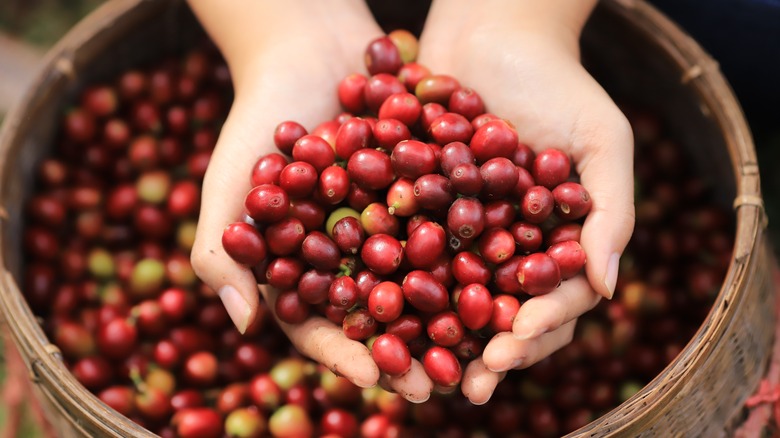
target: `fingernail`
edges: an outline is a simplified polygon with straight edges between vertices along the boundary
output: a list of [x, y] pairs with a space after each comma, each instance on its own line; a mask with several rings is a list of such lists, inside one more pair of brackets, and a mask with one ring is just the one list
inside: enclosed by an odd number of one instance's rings
[[607, 299], [611, 299], [614, 294], [618, 273], [620, 254], [618, 253], [613, 253], [610, 257], [608, 262], [606, 274], [604, 278], [604, 283], [608, 291]]
[[469, 400], [472, 404], [476, 406], [480, 406], [486, 404], [490, 399], [490, 397], [488, 397], [488, 398], [482, 401], [479, 401]]
[[515, 339], [520, 340], [526, 340], [534, 338], [539, 336], [547, 331], [547, 329], [543, 329], [536, 327], [530, 327], [529, 328], [527, 324], [522, 326], [517, 332], [513, 332]]
[[430, 398], [430, 393], [427, 393], [424, 398], [420, 399], [407, 398], [407, 402], [408, 401], [415, 404], [420, 404], [425, 402], [429, 400]]
[[233, 322], [241, 334], [244, 334], [249, 324], [249, 318], [251, 313], [251, 309], [246, 301], [236, 289], [229, 285], [221, 287], [218, 291], [218, 294], [222, 302]]
[[496, 373], [500, 373], [508, 371], [516, 368], [522, 365], [524, 359], [520, 358], [516, 358], [508, 367], [496, 369], [493, 369], [488, 366], [486, 367], [491, 371]]

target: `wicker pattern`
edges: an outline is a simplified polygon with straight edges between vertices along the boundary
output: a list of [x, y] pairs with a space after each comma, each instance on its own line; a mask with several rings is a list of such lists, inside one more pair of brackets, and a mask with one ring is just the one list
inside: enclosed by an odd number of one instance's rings
[[[631, 48], [660, 64], [672, 91], [678, 86], [683, 94], [665, 93], [665, 101], [681, 100], [694, 120], [685, 126], [699, 140], [694, 149], [706, 157], [717, 150], [724, 160], [715, 160], [708, 169], [718, 180], [725, 201], [736, 206], [737, 230], [734, 256], [726, 279], [707, 320], [679, 357], [659, 376], [626, 403], [569, 436], [725, 436], [738, 419], [742, 403], [752, 392], [764, 371], [771, 349], [774, 321], [774, 297], [770, 280], [770, 257], [764, 234], [766, 219], [762, 205], [754, 146], [741, 110], [713, 60], [702, 51], [699, 46], [653, 8], [640, 0], [614, 0], [601, 3], [584, 40], [603, 45], [603, 56], [612, 56], [610, 46], [632, 41], [641, 46]], [[0, 204], [5, 214], [0, 221], [0, 309], [5, 316], [51, 422], [61, 436], [145, 437], [154, 435], [111, 410], [80, 385], [63, 365], [59, 350], [48, 341], [18, 288], [21, 204], [30, 187], [30, 170], [51, 142], [60, 105], [82, 82], [117, 70], [186, 42], [196, 27], [183, 1], [116, 0], [109, 2], [77, 26], [50, 53], [42, 71], [20, 105], [9, 114], [0, 134]], [[632, 40], [612, 28], [632, 30]], [[625, 78], [633, 72], [628, 65], [620, 71]], [[630, 94], [632, 84], [622, 85]]]

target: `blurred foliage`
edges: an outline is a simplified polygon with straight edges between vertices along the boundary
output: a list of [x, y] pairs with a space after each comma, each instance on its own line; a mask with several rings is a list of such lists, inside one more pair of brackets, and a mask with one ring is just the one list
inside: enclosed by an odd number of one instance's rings
[[58, 40], [80, 19], [106, 0], [0, 0], [0, 28], [6, 32], [17, 36], [39, 47], [46, 48], [52, 45]]

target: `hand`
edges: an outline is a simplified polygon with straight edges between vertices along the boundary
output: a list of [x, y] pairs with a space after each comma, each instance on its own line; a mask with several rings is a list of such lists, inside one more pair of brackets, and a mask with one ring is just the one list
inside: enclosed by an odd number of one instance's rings
[[[260, 156], [274, 151], [273, 133], [277, 123], [294, 119], [311, 131], [318, 123], [334, 118], [340, 111], [336, 91], [339, 81], [348, 74], [364, 70], [363, 57], [365, 45], [382, 33], [362, 1], [342, 0], [324, 3], [301, 1], [275, 2], [212, 2], [208, 0], [191, 0], [192, 7], [223, 53], [230, 67], [235, 87], [235, 100], [221, 133], [204, 180], [202, 206], [191, 262], [198, 276], [218, 293], [239, 331], [244, 332], [256, 316], [258, 307], [258, 285], [250, 269], [234, 262], [225, 252], [221, 243], [223, 228], [242, 217], [244, 198], [251, 188], [250, 177], [252, 166]], [[299, 325], [279, 324], [299, 351], [362, 387], [374, 386], [381, 376], [365, 344], [345, 338], [341, 329], [323, 317], [315, 317]], [[429, 397], [431, 384], [418, 361], [410, 373], [389, 385], [410, 399], [420, 401]], [[278, 291], [262, 286], [261, 291], [269, 307], [273, 310]]]
[[584, 274], [568, 280], [550, 294], [532, 298], [522, 306], [515, 320], [512, 333], [499, 333], [487, 345], [482, 356], [467, 366], [462, 384], [462, 392], [475, 404], [485, 403], [507, 370], [528, 367], [570, 342], [577, 317], [595, 306], [601, 297], [611, 298], [615, 287], [619, 258], [632, 233], [634, 222], [633, 195], [633, 148], [632, 131], [626, 119], [607, 94], [580, 64], [578, 43], [580, 30], [592, 6], [592, 2], [571, 3], [567, 0], [540, 3], [491, 0], [477, 8], [465, 1], [434, 2], [421, 40], [419, 62], [435, 73], [449, 74], [457, 78], [462, 85], [472, 87], [482, 96], [488, 111], [507, 119], [517, 127], [520, 141], [529, 145], [537, 152], [550, 147], [561, 149], [570, 155], [583, 184], [592, 196], [593, 206], [583, 226], [581, 243], [588, 257]]

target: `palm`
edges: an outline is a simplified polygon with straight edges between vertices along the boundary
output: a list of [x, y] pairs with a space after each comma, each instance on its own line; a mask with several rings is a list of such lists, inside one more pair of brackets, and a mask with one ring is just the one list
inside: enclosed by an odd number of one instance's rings
[[[483, 98], [488, 111], [508, 120], [516, 126], [520, 140], [536, 151], [551, 148], [563, 150], [572, 157], [577, 173], [581, 175], [583, 185], [590, 191], [594, 201], [594, 210], [584, 225], [582, 243], [589, 258], [587, 273], [566, 281], [560, 288], [547, 296], [535, 297], [524, 304], [516, 318], [512, 333], [499, 334], [488, 343], [482, 356], [466, 367], [462, 390], [473, 402], [481, 403], [487, 400], [504, 371], [516, 368], [526, 368], [570, 342], [577, 316], [593, 307], [608, 288], [603, 274], [610, 251], [602, 248], [610, 239], [597, 240], [597, 228], [608, 220], [605, 202], [616, 198], [615, 193], [630, 200], [630, 186], [616, 188], [611, 179], [630, 182], [630, 151], [614, 150], [609, 146], [630, 144], [630, 131], [624, 117], [606, 94], [579, 63], [577, 48], [549, 39], [539, 39], [513, 31], [502, 35], [491, 29], [468, 32], [438, 32], [434, 30], [422, 36], [420, 62], [436, 73], [449, 74], [457, 78], [462, 85], [474, 88]], [[625, 160], [618, 166], [614, 166], [614, 174], [603, 172], [605, 154], [614, 154], [613, 158]], [[624, 222], [633, 224], [632, 218], [626, 217]]]

